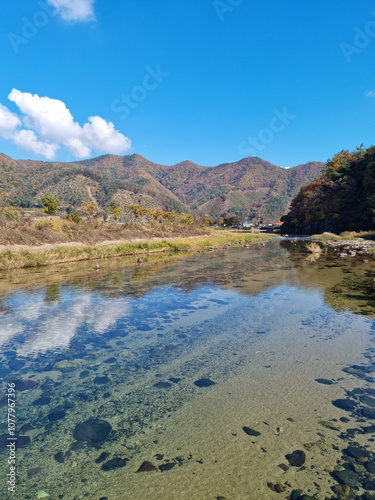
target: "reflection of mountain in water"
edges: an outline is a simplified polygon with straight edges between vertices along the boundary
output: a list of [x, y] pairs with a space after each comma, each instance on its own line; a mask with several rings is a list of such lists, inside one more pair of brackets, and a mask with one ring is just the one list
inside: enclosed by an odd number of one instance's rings
[[[9, 346], [12, 339], [18, 339], [17, 355], [26, 356], [32, 353], [42, 354], [52, 350], [66, 349], [76, 334], [81, 329], [87, 329], [93, 333], [102, 335], [116, 326], [117, 321], [126, 318], [133, 309], [134, 300], [150, 294], [153, 289], [163, 287], [174, 288], [185, 294], [189, 294], [207, 284], [239, 292], [243, 295], [256, 295], [286, 279], [291, 270], [288, 261], [288, 253], [277, 243], [266, 247], [260, 246], [232, 251], [226, 251], [165, 258], [150, 258], [141, 266], [119, 261], [105, 261], [101, 266], [100, 272], [94, 272], [92, 262], [89, 268], [82, 266], [68, 276], [67, 269], [57, 273], [46, 272], [17, 274], [17, 284], [11, 281], [7, 284], [12, 292], [3, 296], [0, 314], [0, 346]], [[22, 290], [22, 281], [27, 282], [26, 278], [35, 278], [28, 281], [26, 289]]]
[[7, 282], [2, 280], [11, 291], [9, 295], [4, 294], [0, 306], [0, 347], [5, 345], [15, 338], [23, 339], [17, 354], [44, 353], [50, 350], [67, 348], [78, 330], [82, 328], [88, 328], [92, 333], [102, 335], [115, 326], [117, 321], [130, 315], [133, 308], [134, 299], [141, 298], [156, 288], [171, 287], [188, 294], [207, 284], [233, 291], [245, 296], [255, 296], [284, 283], [298, 286], [323, 290], [326, 302], [336, 310], [348, 310], [358, 313], [375, 315], [375, 301], [374, 272], [367, 269], [371, 264], [365, 264], [359, 259], [340, 259], [333, 255], [322, 255], [315, 263], [306, 259], [308, 255], [303, 242], [273, 241], [264, 246], [256, 245], [249, 248], [167, 257], [156, 256], [145, 258], [145, 262], [140, 266], [123, 259], [102, 262], [99, 273], [94, 271], [92, 263], [56, 268], [59, 272], [19, 273]]
[[298, 276], [298, 285], [319, 288], [324, 291], [324, 300], [334, 309], [340, 311], [346, 310], [375, 317], [375, 272], [373, 266], [373, 261], [364, 262], [363, 257], [359, 256], [352, 258], [340, 258], [334, 253], [323, 254], [316, 262], [309, 262], [306, 258], [307, 254], [302, 243], [294, 244], [287, 242], [281, 242], [281, 246], [289, 251], [289, 258]]
[[163, 285], [174, 286], [186, 292], [208, 283], [235, 289], [246, 295], [255, 295], [290, 278], [290, 274], [293, 270], [288, 257], [288, 252], [280, 246], [278, 240], [263, 246], [258, 244], [245, 249], [237, 248], [232, 250], [190, 254], [180, 254], [168, 256], [158, 254], [143, 257], [144, 263], [140, 265], [134, 265], [134, 258], [106, 260], [100, 263], [100, 271], [95, 273], [93, 262], [79, 263], [56, 267], [52, 274], [50, 269], [34, 271], [20, 271], [16, 274], [0, 281], [0, 287], [7, 292], [25, 288], [32, 290], [47, 286], [46, 301], [51, 302], [58, 299], [58, 284], [71, 285], [109, 297], [125, 296], [140, 297], [154, 288]]

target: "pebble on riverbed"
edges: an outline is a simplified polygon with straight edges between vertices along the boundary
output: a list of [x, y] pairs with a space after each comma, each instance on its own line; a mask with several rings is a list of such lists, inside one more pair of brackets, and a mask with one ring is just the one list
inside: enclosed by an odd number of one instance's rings
[[172, 384], [168, 382], [165, 382], [161, 381], [154, 384], [154, 387], [160, 389], [170, 389], [172, 386]]
[[110, 454], [111, 453], [106, 452], [102, 452], [99, 456], [95, 461], [96, 465], [97, 464], [104, 462], [104, 460], [106, 460]]
[[321, 384], [328, 385], [336, 384], [338, 382], [335, 382], [331, 380], [322, 378], [317, 378], [319, 379], [315, 379], [315, 381]]
[[110, 460], [104, 463], [101, 467], [102, 471], [110, 471], [119, 468], [125, 467], [127, 463], [128, 459], [123, 459], [119, 457], [115, 457]]
[[42, 467], [37, 467], [27, 470], [27, 476], [30, 478], [35, 476], [40, 473], [43, 469]]
[[257, 436], [261, 435], [261, 433], [257, 431], [252, 429], [249, 427], [244, 426], [243, 428], [242, 426], [243, 431], [248, 435], [253, 436]]
[[158, 471], [158, 468], [148, 461], [144, 461], [141, 465], [136, 472], [136, 473], [154, 471]]
[[162, 472], [168, 471], [172, 469], [176, 464], [176, 462], [169, 462], [164, 464], [163, 464], [159, 466], [159, 470]]
[[298, 467], [302, 466], [305, 462], [306, 458], [305, 452], [302, 450], [296, 450], [289, 454], [285, 456], [288, 461], [290, 465]]
[[217, 384], [211, 380], [207, 378], [202, 378], [195, 381], [194, 384], [195, 385], [200, 388], [207, 387]]
[[64, 463], [65, 459], [65, 456], [63, 452], [61, 451], [57, 452], [54, 456], [54, 460], [55, 458], [56, 462], [60, 463]]

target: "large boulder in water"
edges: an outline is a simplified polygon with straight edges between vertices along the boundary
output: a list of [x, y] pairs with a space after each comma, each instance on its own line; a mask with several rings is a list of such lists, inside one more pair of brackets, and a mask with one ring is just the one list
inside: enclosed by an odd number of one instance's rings
[[91, 419], [85, 421], [76, 425], [73, 435], [74, 439], [78, 441], [85, 441], [93, 444], [97, 444], [102, 442], [106, 440], [110, 433], [112, 429], [111, 425], [105, 420], [91, 418]]

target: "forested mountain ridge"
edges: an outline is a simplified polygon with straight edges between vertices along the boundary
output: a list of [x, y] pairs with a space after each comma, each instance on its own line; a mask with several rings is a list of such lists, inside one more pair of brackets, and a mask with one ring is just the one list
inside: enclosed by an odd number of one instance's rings
[[312, 162], [287, 169], [282, 168], [255, 157], [249, 157], [236, 162], [210, 167], [201, 166], [189, 161], [185, 161], [169, 166], [154, 163], [137, 154], [124, 156], [106, 155], [86, 160], [68, 163], [25, 160], [15, 160], [0, 153], [0, 187], [12, 194], [16, 206], [25, 207], [37, 206], [42, 196], [47, 193], [60, 196], [63, 207], [77, 207], [86, 201], [95, 201], [102, 209], [115, 202], [121, 206], [134, 203], [150, 208], [158, 208], [180, 212], [191, 212], [197, 215], [214, 217], [228, 215], [238, 215], [249, 218], [277, 219], [286, 212], [292, 199], [301, 187], [320, 175], [325, 164], [318, 162]]
[[352, 152], [344, 150], [336, 154], [326, 165], [321, 178], [315, 180], [302, 188], [292, 203], [290, 211], [286, 217], [282, 229], [284, 233], [305, 234], [316, 234], [326, 232], [340, 233], [346, 231], [375, 230], [375, 146], [366, 149], [358, 148]]

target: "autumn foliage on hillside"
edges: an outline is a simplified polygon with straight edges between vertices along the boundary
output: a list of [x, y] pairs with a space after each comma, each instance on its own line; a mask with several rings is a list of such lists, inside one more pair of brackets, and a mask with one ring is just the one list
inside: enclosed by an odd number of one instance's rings
[[375, 229], [375, 146], [366, 149], [358, 148], [352, 152], [345, 150], [338, 153], [331, 159], [327, 161], [326, 168], [321, 178], [315, 180], [302, 188], [292, 202], [290, 212], [284, 218], [283, 233], [314, 234], [326, 231], [338, 233], [345, 231], [355, 231]]
[[43, 208], [42, 198], [47, 194], [61, 199], [60, 210], [76, 211], [84, 204], [95, 203], [100, 211], [106, 211], [115, 204], [125, 213], [129, 213], [130, 206], [136, 204], [152, 210], [159, 210], [177, 213], [191, 213], [200, 217], [215, 217], [239, 216], [244, 220], [263, 220], [276, 221], [287, 210], [291, 200], [298, 192], [301, 186], [308, 183], [321, 173], [324, 163], [313, 162], [286, 169], [254, 157], [244, 158], [236, 162], [207, 167], [186, 161], [171, 165], [156, 164], [137, 154], [124, 156], [108, 155], [70, 163], [15, 160], [0, 153], [0, 188], [10, 193], [14, 205], [26, 213], [35, 213], [35, 209]]

